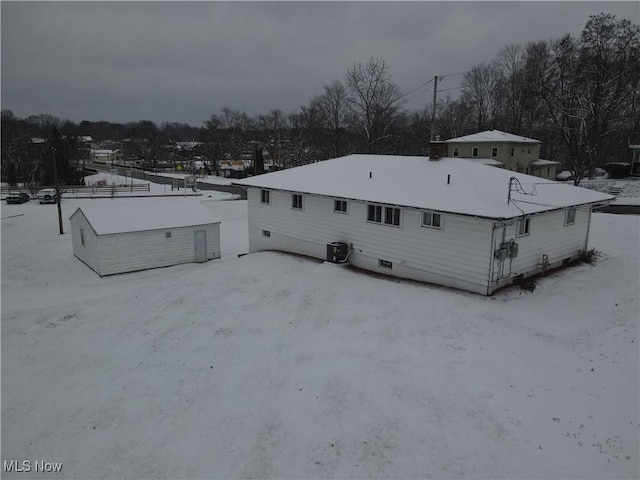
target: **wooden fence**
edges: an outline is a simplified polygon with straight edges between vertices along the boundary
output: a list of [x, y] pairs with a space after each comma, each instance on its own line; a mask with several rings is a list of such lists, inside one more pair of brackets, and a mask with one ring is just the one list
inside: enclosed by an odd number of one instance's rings
[[[102, 195], [100, 196], [108, 195], [115, 196], [116, 194], [140, 192], [150, 192], [150, 183], [136, 183], [138, 184], [118, 185], [100, 185], [86, 186], [82, 185], [74, 186], [60, 186], [61, 195], [74, 197], [83, 196]], [[56, 188], [51, 186], [23, 187], [11, 186], [0, 186], [0, 194], [4, 197], [9, 194], [22, 192], [29, 193], [34, 198], [40, 190], [47, 188]]]

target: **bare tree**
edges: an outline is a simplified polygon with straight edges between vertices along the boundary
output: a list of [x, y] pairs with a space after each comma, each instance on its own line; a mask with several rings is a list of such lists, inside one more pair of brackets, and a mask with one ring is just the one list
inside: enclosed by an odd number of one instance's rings
[[640, 76], [640, 28], [625, 20], [617, 21], [613, 16], [604, 14], [590, 18], [579, 40], [567, 34], [561, 40], [531, 44], [528, 49], [528, 62], [534, 78], [538, 96], [545, 105], [547, 117], [566, 146], [568, 164], [575, 174], [576, 185], [596, 167], [602, 166], [621, 143], [625, 143], [630, 131], [634, 128], [633, 110]]
[[333, 150], [333, 156], [340, 157], [343, 153], [342, 142], [345, 129], [347, 125], [347, 118], [349, 111], [349, 103], [346, 90], [343, 83], [337, 80], [328, 86], [323, 86], [324, 90], [322, 94], [316, 96], [312, 101], [312, 106], [317, 112], [321, 122], [322, 127], [327, 131], [328, 135], [331, 139]]
[[356, 63], [348, 70], [345, 81], [348, 91], [348, 96], [350, 110], [355, 129], [365, 140], [367, 153], [376, 153], [381, 149], [384, 142], [389, 140], [391, 127], [400, 110], [401, 102], [401, 95], [397, 86], [392, 82], [388, 67], [384, 60], [371, 58], [367, 63]]
[[486, 130], [491, 125], [493, 109], [495, 106], [496, 70], [493, 65], [483, 63], [472, 67], [471, 70], [464, 75], [463, 84], [463, 99], [471, 109], [475, 124], [478, 131]]

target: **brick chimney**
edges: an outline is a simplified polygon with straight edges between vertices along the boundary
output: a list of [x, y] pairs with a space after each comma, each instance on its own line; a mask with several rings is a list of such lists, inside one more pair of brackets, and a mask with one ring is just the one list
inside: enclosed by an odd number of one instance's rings
[[440, 141], [438, 136], [435, 140], [430, 142], [429, 155], [429, 161], [435, 161], [447, 156], [447, 145], [444, 141]]

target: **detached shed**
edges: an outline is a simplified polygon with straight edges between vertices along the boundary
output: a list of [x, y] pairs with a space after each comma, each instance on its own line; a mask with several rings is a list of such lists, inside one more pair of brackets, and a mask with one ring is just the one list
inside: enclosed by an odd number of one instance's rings
[[93, 206], [77, 208], [70, 218], [73, 248], [74, 255], [101, 276], [109, 275], [193, 262], [205, 262], [211, 259], [220, 257], [220, 239], [219, 222], [199, 201], [179, 199], [179, 201], [145, 202], [138, 204]]

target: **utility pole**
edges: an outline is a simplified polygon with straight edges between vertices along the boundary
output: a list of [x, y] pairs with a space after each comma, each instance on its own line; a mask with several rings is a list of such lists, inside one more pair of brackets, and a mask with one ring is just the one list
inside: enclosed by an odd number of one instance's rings
[[52, 153], [53, 167], [54, 178], [56, 195], [56, 199], [58, 215], [59, 228], [59, 232], [61, 235], [64, 233], [63, 228], [62, 214], [61, 207], [61, 199], [59, 182], [57, 168], [57, 163], [55, 155], [55, 148], [53, 145], [51, 148]]
[[434, 141], [435, 135], [435, 127], [436, 109], [437, 93], [438, 77], [437, 74], [434, 78], [433, 99], [433, 105], [431, 122], [431, 126], [430, 141]]

